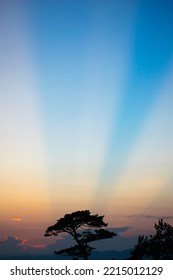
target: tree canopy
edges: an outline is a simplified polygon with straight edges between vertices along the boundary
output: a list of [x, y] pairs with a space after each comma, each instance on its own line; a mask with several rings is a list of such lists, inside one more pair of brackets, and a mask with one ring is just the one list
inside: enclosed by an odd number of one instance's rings
[[84, 210], [82, 211], [77, 211], [69, 214], [65, 214], [64, 217], [57, 220], [57, 223], [47, 228], [46, 233], [45, 231], [45, 236], [57, 236], [61, 233], [67, 233], [72, 236], [76, 243], [74, 246], [59, 251], [55, 251], [56, 254], [63, 254], [69, 256], [73, 256], [78, 258], [88, 259], [91, 253], [95, 248], [87, 244], [98, 240], [111, 238], [117, 235], [117, 234], [108, 230], [101, 228], [103, 227], [107, 227], [108, 224], [103, 221], [104, 216], [99, 216], [98, 214], [94, 215], [90, 214], [90, 210]]
[[139, 236], [137, 245], [134, 248], [131, 253], [131, 255], [130, 259], [147, 259], [164, 260], [173, 259], [173, 226], [163, 221], [163, 219], [159, 219], [158, 224], [155, 223], [154, 227], [156, 231], [155, 235], [146, 236], [142, 235]]

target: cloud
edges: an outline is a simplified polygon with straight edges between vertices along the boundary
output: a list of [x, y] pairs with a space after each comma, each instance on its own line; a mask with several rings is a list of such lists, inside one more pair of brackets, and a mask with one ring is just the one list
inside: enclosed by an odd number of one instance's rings
[[126, 227], [122, 227], [112, 228], [107, 228], [108, 230], [118, 233], [126, 232], [132, 227], [127, 226]]
[[142, 219], [140, 218], [147, 219], [164, 219], [162, 220], [167, 219], [173, 219], [173, 215], [164, 216], [150, 215], [138, 214], [140, 215], [129, 215], [125, 217], [129, 218], [133, 218]]
[[22, 245], [23, 240], [20, 240], [15, 237], [11, 236], [6, 236], [8, 237], [4, 240], [1, 240], [0, 243], [0, 257], [6, 257], [11, 256], [22, 255], [24, 252], [24, 247]]
[[38, 247], [38, 249], [47, 248], [47, 245], [43, 244], [37, 244], [39, 245], [35, 244], [37, 245], [33, 245], [30, 247], [35, 248], [37, 249]]
[[[67, 248], [74, 245], [75, 241], [73, 239], [70, 235], [67, 234], [58, 239], [53, 244], [47, 245], [41, 245], [27, 246], [26, 240], [20, 240], [13, 236], [9, 236], [4, 240], [0, 241], [0, 260], [7, 259], [46, 259], [69, 259], [62, 256], [58, 256], [53, 252], [63, 249]], [[126, 231], [129, 227], [124, 227], [120, 228], [114, 228], [108, 229], [117, 232], [117, 236], [113, 238], [104, 240], [100, 240], [92, 243], [93, 247], [95, 247], [98, 254], [110, 250], [120, 251], [132, 248], [136, 244], [137, 240], [137, 236], [128, 237], [124, 237], [119, 234], [118, 231], [121, 232]]]
[[[49, 245], [39, 244], [31, 246], [27, 246], [27, 239], [20, 240], [13, 236], [9, 236], [4, 240], [0, 240], [0, 259], [28, 259], [32, 258], [36, 259], [57, 258], [57, 255], [54, 254], [54, 251], [56, 251], [73, 246], [75, 242], [71, 235], [67, 234], [62, 234], [59, 239], [56, 239], [54, 243]], [[109, 230], [117, 233], [117, 236], [111, 239], [100, 240], [92, 243], [93, 247], [95, 247], [97, 251], [117, 250], [121, 251], [133, 247], [137, 240], [137, 237], [122, 237], [120, 234], [127, 231], [131, 227], [121, 227], [117, 228], [106, 228]], [[60, 256], [59, 259], [64, 259], [63, 256]], [[50, 241], [52, 241], [51, 239], [50, 237]]]
[[22, 218], [13, 218], [10, 220], [14, 221], [19, 222], [23, 220]]
[[5, 240], [0, 240], [0, 259], [7, 259], [12, 258], [10, 259], [20, 258], [24, 258], [29, 259], [31, 255], [32, 256], [37, 256], [42, 255], [42, 256], [46, 255], [53, 254], [53, 250], [47, 246], [45, 245], [35, 245], [32, 247], [28, 247], [26, 243], [27, 241], [27, 239], [20, 240], [13, 236], [7, 236]]
[[[109, 250], [122, 250], [127, 249], [133, 247], [136, 241], [137, 241], [137, 237], [136, 236], [130, 237], [123, 237], [119, 234], [125, 232], [126, 232], [131, 228], [127, 226], [125, 227], [111, 228], [107, 228], [107, 230], [117, 233], [117, 236], [113, 238], [109, 239], [101, 240], [94, 242], [92, 242], [92, 246], [96, 248], [96, 250], [100, 251]], [[60, 250], [72, 246], [75, 242], [71, 236], [67, 234], [66, 235], [64, 234], [61, 239], [57, 239], [54, 244], [48, 245], [47, 249], [52, 252]]]

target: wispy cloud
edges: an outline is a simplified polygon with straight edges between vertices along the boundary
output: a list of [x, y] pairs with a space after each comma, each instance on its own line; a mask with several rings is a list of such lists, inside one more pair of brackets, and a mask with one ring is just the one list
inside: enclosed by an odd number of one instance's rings
[[126, 232], [132, 227], [126, 226], [124, 227], [118, 227], [112, 228], [108, 228], [108, 230], [118, 233]]
[[23, 220], [22, 218], [13, 218], [10, 220], [14, 221], [19, 222]]
[[173, 215], [164, 216], [152, 215], [148, 215], [141, 214], [137, 215], [129, 215], [125, 217], [130, 218], [145, 219], [173, 219]]

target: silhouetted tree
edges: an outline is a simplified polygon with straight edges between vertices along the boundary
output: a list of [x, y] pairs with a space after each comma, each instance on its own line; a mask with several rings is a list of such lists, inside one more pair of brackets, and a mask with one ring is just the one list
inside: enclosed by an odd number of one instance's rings
[[158, 224], [155, 223], [154, 227], [156, 231], [156, 233], [157, 234], [144, 237], [143, 235], [139, 236], [137, 245], [134, 248], [131, 253], [131, 255], [130, 259], [147, 259], [164, 260], [173, 259], [173, 226], [163, 221], [163, 219], [159, 219]]
[[98, 214], [94, 215], [91, 215], [89, 210], [84, 210], [82, 211], [77, 211], [70, 214], [66, 214], [64, 217], [57, 220], [57, 223], [47, 228], [46, 233], [45, 231], [45, 236], [53, 236], [51, 235], [57, 236], [62, 232], [70, 234], [76, 242], [74, 246], [55, 252], [56, 254], [60, 254], [82, 258], [87, 260], [91, 253], [91, 251], [96, 248], [87, 245], [90, 243], [99, 240], [111, 238], [117, 235], [117, 234], [108, 230], [104, 229], [93, 229], [98, 228], [107, 227], [108, 224], [103, 221], [104, 216], [98, 216]]

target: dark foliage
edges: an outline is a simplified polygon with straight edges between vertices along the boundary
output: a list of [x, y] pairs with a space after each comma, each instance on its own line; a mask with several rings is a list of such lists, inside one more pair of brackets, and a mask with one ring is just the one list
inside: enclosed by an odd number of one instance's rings
[[156, 231], [156, 235], [150, 235], [149, 237], [139, 236], [137, 245], [134, 248], [131, 253], [131, 255], [130, 259], [136, 259], [134, 260], [141, 259], [147, 259], [162, 260], [166, 260], [173, 259], [173, 226], [165, 222], [161, 219], [160, 219], [157, 225], [156, 222], [154, 226], [154, 227]]
[[103, 220], [104, 216], [98, 216], [98, 214], [94, 215], [91, 215], [89, 210], [85, 210], [83, 211], [77, 211], [70, 214], [66, 214], [64, 217], [57, 220], [57, 223], [47, 228], [46, 233], [45, 231], [45, 236], [53, 236], [51, 235], [57, 236], [63, 232], [70, 234], [76, 242], [74, 246], [55, 252], [57, 255], [61, 254], [69, 256], [73, 256], [79, 258], [88, 259], [91, 253], [95, 248], [88, 245], [88, 243], [93, 242], [98, 240], [112, 238], [118, 234], [109, 231], [105, 229], [93, 229], [98, 228], [107, 227], [107, 224]]

